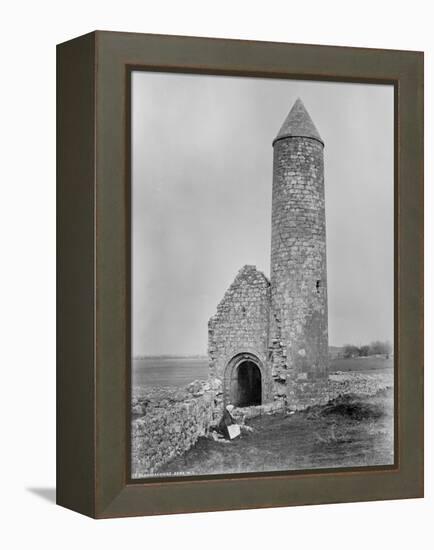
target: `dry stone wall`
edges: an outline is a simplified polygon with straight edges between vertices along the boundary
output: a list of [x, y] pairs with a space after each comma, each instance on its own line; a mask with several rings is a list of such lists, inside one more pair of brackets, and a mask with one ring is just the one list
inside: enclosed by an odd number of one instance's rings
[[329, 385], [328, 390], [330, 399], [334, 399], [339, 396], [353, 394], [360, 396], [371, 396], [376, 394], [377, 392], [385, 390], [394, 386], [394, 374], [393, 369], [388, 370], [390, 371], [365, 373], [357, 372], [334, 372], [329, 375]]
[[134, 397], [132, 404], [132, 470], [135, 478], [141, 478], [157, 473], [159, 468], [177, 456], [181, 455], [193, 446], [200, 437], [208, 435], [210, 428], [218, 423], [220, 416], [222, 397], [221, 383], [217, 380], [211, 381], [196, 381], [183, 388], [154, 388], [147, 394]]

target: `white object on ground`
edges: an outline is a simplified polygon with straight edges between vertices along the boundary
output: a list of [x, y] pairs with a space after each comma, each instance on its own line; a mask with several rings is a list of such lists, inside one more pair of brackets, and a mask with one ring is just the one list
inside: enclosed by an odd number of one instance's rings
[[237, 424], [232, 424], [228, 426], [227, 427], [228, 433], [231, 440], [239, 436], [241, 432], [240, 430], [240, 426]]

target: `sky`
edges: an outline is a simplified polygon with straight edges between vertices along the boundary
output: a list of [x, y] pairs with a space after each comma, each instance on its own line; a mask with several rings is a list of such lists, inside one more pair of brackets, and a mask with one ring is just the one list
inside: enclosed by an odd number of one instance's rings
[[393, 86], [360, 84], [197, 75], [135, 71], [132, 78], [132, 355], [174, 355], [207, 354], [207, 323], [240, 268], [246, 264], [253, 264], [268, 277], [270, 272], [272, 165], [272, 142], [297, 97], [301, 98], [324, 142], [329, 324], [329, 345], [341, 346], [347, 343], [364, 344], [378, 339], [393, 341]]

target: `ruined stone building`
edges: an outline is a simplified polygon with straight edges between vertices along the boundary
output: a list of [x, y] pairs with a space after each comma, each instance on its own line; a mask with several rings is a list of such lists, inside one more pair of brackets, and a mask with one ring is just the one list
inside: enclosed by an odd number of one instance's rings
[[323, 141], [301, 100], [297, 99], [273, 142], [272, 235], [270, 281], [255, 266], [247, 265], [240, 270], [218, 306], [216, 314], [209, 320], [209, 343], [210, 377], [222, 381], [224, 403], [241, 407], [257, 405], [298, 409], [327, 400], [328, 353], [328, 332], [327, 287]]

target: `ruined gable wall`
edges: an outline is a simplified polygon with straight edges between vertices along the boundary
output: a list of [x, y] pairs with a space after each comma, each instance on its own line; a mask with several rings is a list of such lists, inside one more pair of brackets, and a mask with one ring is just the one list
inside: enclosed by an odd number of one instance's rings
[[262, 384], [265, 384], [265, 395], [268, 396], [270, 392], [271, 379], [267, 362], [270, 302], [270, 288], [269, 283], [265, 276], [257, 270], [255, 266], [244, 266], [239, 272], [218, 306], [216, 314], [209, 320], [209, 343], [208, 348], [210, 360], [210, 378], [216, 377], [223, 381], [226, 367], [231, 359], [236, 355], [243, 352], [248, 352], [258, 357], [264, 367]]

